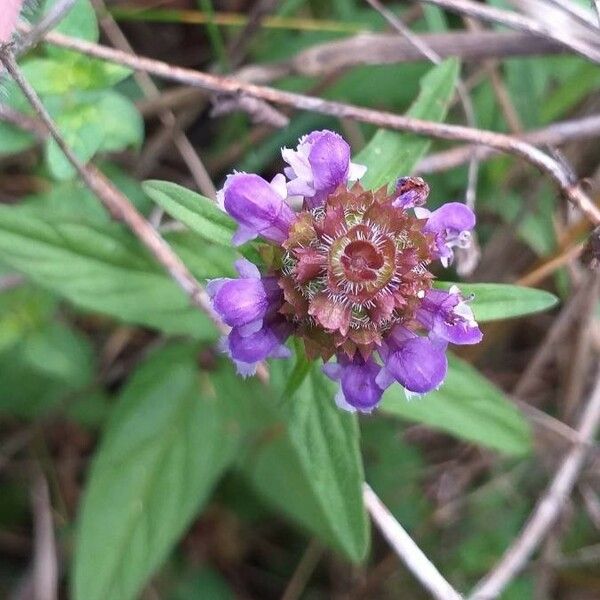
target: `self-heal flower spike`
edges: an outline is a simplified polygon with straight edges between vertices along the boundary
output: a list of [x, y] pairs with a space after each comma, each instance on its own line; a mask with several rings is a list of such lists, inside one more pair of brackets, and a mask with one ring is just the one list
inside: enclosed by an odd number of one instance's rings
[[308, 359], [323, 358], [325, 374], [340, 385], [335, 402], [346, 411], [372, 412], [387, 387], [398, 382], [409, 395], [420, 395], [440, 387], [447, 372], [447, 344], [474, 344], [483, 337], [468, 302], [455, 287], [447, 291], [434, 288], [430, 268], [437, 259], [445, 266], [452, 260], [454, 246], [467, 246], [476, 215], [465, 205], [451, 202], [432, 212], [424, 208], [429, 188], [421, 178], [401, 177], [390, 194], [386, 187], [371, 192], [356, 182], [366, 169], [351, 162], [349, 145], [336, 133], [321, 130], [302, 137], [296, 150], [283, 149], [282, 156], [289, 166], [285, 170], [288, 181], [280, 174], [270, 183], [256, 175], [240, 173], [230, 176], [219, 196], [226, 211], [238, 222], [239, 228], [233, 240], [238, 244], [258, 237], [272, 245], [262, 272], [246, 261], [238, 262], [239, 280], [218, 280], [208, 285], [215, 309], [233, 329], [223, 345], [242, 375], [252, 374], [260, 360], [290, 355], [284, 343], [291, 334], [303, 340]]

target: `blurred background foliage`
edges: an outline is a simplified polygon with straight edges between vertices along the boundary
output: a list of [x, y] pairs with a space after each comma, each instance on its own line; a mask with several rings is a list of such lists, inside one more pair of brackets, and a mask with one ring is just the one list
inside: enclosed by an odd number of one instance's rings
[[[430, 557], [459, 589], [467, 590], [493, 566], [519, 530], [568, 444], [552, 427], [554, 417], [570, 422], [563, 403], [581, 330], [598, 331], [595, 318], [577, 321], [556, 347], [524, 398], [529, 410], [509, 395], [560, 311], [551, 292], [567, 303], [582, 276], [565, 257], [589, 231], [539, 172], [505, 155], [482, 163], [477, 188], [479, 265], [469, 277], [476, 316], [485, 324], [485, 342], [452, 358], [449, 379], [439, 391], [408, 403], [399, 388], [391, 388], [377, 414], [357, 419], [336, 409], [331, 385], [297, 348], [290, 364], [272, 362], [270, 387], [236, 377], [215, 346], [217, 332], [125, 228], [115, 223], [78, 179], [54, 142], [0, 120], [0, 597], [27, 599], [40, 507], [29, 499], [37, 481], [47, 482], [56, 541], [60, 596], [81, 600], [275, 598], [422, 598], [424, 593], [378, 535], [370, 531], [360, 497], [365, 478]], [[270, 176], [282, 168], [279, 150], [312, 129], [330, 128], [343, 132], [377, 184], [414, 170], [423, 156], [449, 148], [448, 143], [392, 133], [310, 112], [289, 112], [289, 125], [279, 129], [256, 123], [240, 112], [211, 118], [211, 101], [205, 93], [161, 84], [157, 98], [146, 98], [130, 70], [43, 43], [21, 60], [23, 70], [81, 161], [93, 161], [160, 230], [199, 280], [231, 275], [235, 252], [228, 243], [231, 227], [204, 199], [157, 117], [162, 105], [172, 108], [218, 189], [233, 168]], [[361, 0], [255, 2], [246, 0], [94, 3], [78, 0], [56, 31], [90, 41], [107, 43], [115, 20], [138, 54], [218, 73], [289, 62], [305, 50], [364, 32], [391, 31], [381, 16]], [[425, 62], [354, 66], [319, 76], [286, 75], [270, 82], [276, 87], [429, 119], [463, 123], [461, 107], [453, 100], [458, 73], [469, 88], [479, 128], [515, 133], [598, 112], [600, 70], [577, 55], [565, 54], [464, 63], [451, 58], [434, 69]], [[597, 453], [548, 544], [502, 598], [596, 598], [600, 593], [599, 552], [591, 560], [580, 551], [598, 544], [598, 458]], [[386, 3], [418, 33], [461, 30], [464, 21], [431, 6]], [[428, 175], [434, 206], [465, 197], [467, 165]], [[589, 177], [597, 200], [598, 139], [562, 148], [579, 177]], [[15, 85], [4, 78], [0, 103], [26, 116], [35, 117]], [[243, 18], [258, 4], [271, 5], [261, 26], [245, 31]], [[541, 290], [477, 286], [483, 282], [530, 285]], [[46, 11], [55, 1], [46, 0], [36, 10]]]

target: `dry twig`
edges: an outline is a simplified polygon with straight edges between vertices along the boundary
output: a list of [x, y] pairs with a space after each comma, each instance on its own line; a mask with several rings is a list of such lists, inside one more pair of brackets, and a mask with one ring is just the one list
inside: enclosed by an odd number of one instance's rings
[[[525, 526], [497, 565], [475, 588], [470, 597], [471, 600], [489, 600], [498, 597], [509, 583], [518, 575], [560, 514], [566, 500], [571, 493], [584, 463], [589, 447], [585, 444], [575, 444], [567, 453], [548, 488], [538, 503]], [[580, 419], [577, 430], [583, 442], [589, 442], [593, 439], [600, 421], [600, 373], [598, 373], [594, 387]]]
[[[314, 45], [300, 52], [286, 61], [246, 66], [238, 71], [237, 76], [247, 81], [265, 84], [289, 75], [304, 75], [314, 77], [326, 76], [338, 71], [361, 65], [373, 65], [394, 64], [421, 61], [425, 58], [419, 48], [405, 39], [389, 33], [363, 33], [346, 38]], [[520, 32], [483, 31], [476, 34], [462, 31], [455, 31], [444, 33], [435, 33], [415, 34], [419, 41], [426, 45], [442, 58], [456, 57], [463, 61], [478, 61], [482, 59], [551, 54], [565, 52], [564, 47], [551, 40]]]
[[370, 123], [383, 128], [407, 131], [417, 134], [451, 140], [460, 140], [493, 147], [498, 150], [521, 157], [549, 175], [560, 188], [566, 198], [574, 204], [595, 224], [600, 224], [600, 210], [574, 181], [561, 163], [534, 147], [510, 136], [490, 131], [421, 120], [353, 105], [246, 83], [235, 79], [173, 66], [161, 61], [131, 55], [99, 45], [54, 33], [46, 35], [46, 41], [56, 45], [78, 51], [91, 56], [127, 66], [135, 70], [142, 70], [159, 77], [219, 93], [244, 94], [277, 104], [291, 106], [296, 108]]
[[556, 29], [549, 29], [537, 21], [512, 11], [503, 10], [470, 0], [420, 0], [460, 14], [464, 14], [482, 20], [501, 24], [517, 30], [525, 31], [532, 34], [552, 39], [596, 63], [600, 63], [600, 48], [588, 44], [583, 40], [567, 35]]
[[40, 470], [35, 474], [32, 486], [32, 501], [34, 528], [33, 573], [33, 595], [36, 600], [56, 600], [58, 596], [58, 558], [54, 530], [50, 495], [47, 482]]
[[364, 483], [363, 496], [365, 505], [373, 520], [396, 553], [427, 590], [438, 600], [460, 600], [462, 597], [441, 574], [384, 505], [368, 484]]
[[[541, 145], [561, 145], [573, 141], [587, 139], [594, 139], [600, 135], [600, 115], [592, 115], [580, 118], [551, 124], [546, 127], [526, 132], [516, 137], [532, 144]], [[448, 170], [459, 166], [467, 162], [472, 151], [472, 146], [459, 146], [449, 150], [429, 155], [418, 164], [415, 170], [416, 174], [424, 174]], [[498, 151], [494, 149], [480, 146], [476, 150], [479, 160], [486, 160], [496, 155]]]

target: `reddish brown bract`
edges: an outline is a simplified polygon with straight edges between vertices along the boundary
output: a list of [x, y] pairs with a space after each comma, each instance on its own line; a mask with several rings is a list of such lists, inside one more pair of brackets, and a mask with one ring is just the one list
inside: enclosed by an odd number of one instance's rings
[[279, 281], [285, 300], [281, 311], [297, 324], [310, 357], [322, 356], [326, 361], [340, 348], [351, 358], [358, 351], [367, 358], [391, 324], [404, 323], [409, 326], [420, 299], [431, 286], [432, 277], [425, 267], [432, 261], [433, 235], [423, 232], [424, 222], [402, 208], [392, 206], [395, 197], [388, 196], [385, 187], [373, 192], [364, 190], [359, 183], [349, 190], [342, 186], [326, 199], [324, 206], [300, 213], [291, 228], [289, 237], [283, 244], [281, 275]]

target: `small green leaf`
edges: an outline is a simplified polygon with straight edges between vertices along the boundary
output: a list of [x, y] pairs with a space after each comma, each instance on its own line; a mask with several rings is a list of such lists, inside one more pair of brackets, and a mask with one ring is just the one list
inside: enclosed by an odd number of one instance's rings
[[[74, 5], [56, 27], [55, 31], [66, 35], [93, 42], [97, 42], [99, 38], [99, 31], [98, 24], [95, 12], [90, 0], [76, 0]], [[47, 13], [59, 0], [46, 0], [43, 4], [42, 12]]]
[[[385, 129], [379, 129], [370, 141], [358, 154], [354, 159], [357, 163], [366, 165], [369, 169], [360, 182], [368, 189], [374, 189], [391, 182], [397, 177], [409, 174], [431, 145], [428, 139]], [[446, 115], [449, 104], [454, 92], [460, 66], [456, 59], [449, 59], [432, 69], [422, 78], [420, 94], [407, 113], [408, 116], [435, 121], [442, 121]]]
[[479, 283], [472, 284], [437, 281], [435, 287], [443, 289], [447, 289], [456, 284], [464, 296], [474, 295], [471, 304], [476, 320], [480, 322], [499, 320], [540, 312], [548, 309], [557, 304], [558, 298], [552, 294], [543, 290], [507, 284]]
[[[101, 121], [98, 117], [98, 107], [91, 105], [79, 104], [61, 113], [56, 119], [56, 123], [65, 141], [81, 162], [85, 164], [90, 160], [102, 145], [105, 134]], [[53, 138], [46, 141], [46, 158], [49, 170], [53, 177], [59, 180], [66, 180], [75, 176], [76, 171]]]
[[23, 63], [22, 70], [27, 79], [40, 95], [58, 95], [87, 90], [96, 90], [111, 87], [131, 74], [131, 70], [104, 61], [88, 58], [76, 53], [71, 53], [55, 58], [33, 58]]
[[445, 381], [439, 389], [420, 398], [406, 399], [403, 389], [398, 385], [391, 386], [385, 394], [381, 406], [381, 410], [408, 420], [425, 424], [458, 437], [499, 451], [505, 454], [518, 456], [527, 454], [531, 448], [531, 432], [528, 424], [517, 408], [506, 399], [502, 392], [467, 363], [455, 357], [449, 356], [449, 370]]
[[[304, 528], [316, 535], [355, 562], [362, 560], [367, 552], [369, 540], [368, 525], [362, 500], [363, 469], [359, 448], [359, 434], [355, 417], [339, 409], [334, 402], [335, 388], [314, 363], [312, 369], [294, 393], [277, 404], [263, 394], [249, 395], [239, 400], [240, 409], [244, 409], [244, 422], [258, 421], [262, 431], [258, 442], [240, 462], [241, 468], [261, 496]], [[271, 384], [274, 390], [285, 390], [292, 367], [282, 361], [273, 361], [271, 365]]]
[[206, 240], [231, 248], [231, 240], [236, 228], [234, 221], [225, 213], [216, 206], [214, 202], [207, 198], [178, 185], [169, 182], [159, 181], [148, 181], [143, 184], [144, 191], [172, 217], [180, 221]]
[[145, 581], [162, 562], [208, 497], [216, 482], [233, 458], [237, 443], [237, 429], [230, 424], [226, 398], [218, 398], [206, 375], [198, 375], [192, 347], [172, 346], [157, 353], [141, 366], [129, 381], [111, 418], [92, 466], [80, 513], [75, 551], [73, 582], [74, 600], [132, 600], [137, 597]]
[[138, 110], [130, 100], [121, 94], [111, 91], [106, 91], [99, 97], [97, 119], [104, 128], [104, 135], [99, 150], [107, 152], [112, 152], [122, 150], [128, 147], [139, 147], [142, 143], [144, 135], [144, 122]]

